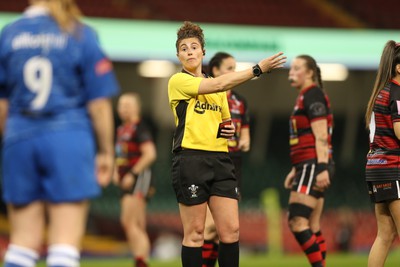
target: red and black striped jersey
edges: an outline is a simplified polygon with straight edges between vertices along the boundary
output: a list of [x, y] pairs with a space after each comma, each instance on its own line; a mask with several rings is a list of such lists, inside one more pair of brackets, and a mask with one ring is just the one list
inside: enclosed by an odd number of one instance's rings
[[116, 159], [116, 163], [120, 177], [123, 177], [137, 162], [141, 156], [140, 146], [146, 142], [153, 142], [152, 134], [147, 126], [143, 121], [139, 121], [138, 123], [122, 124], [117, 129], [116, 143], [115, 147]]
[[241, 131], [242, 128], [249, 128], [250, 118], [247, 103], [244, 97], [240, 95], [234, 91], [227, 92], [229, 109], [231, 114], [231, 119], [235, 127], [235, 133], [233, 137], [228, 140], [228, 148], [230, 153], [240, 152], [239, 143]]
[[370, 133], [370, 150], [367, 155], [366, 172], [366, 181], [387, 180], [396, 180], [400, 178], [399, 173], [400, 142], [394, 133], [393, 122], [400, 122], [400, 84], [393, 80], [380, 91], [375, 101], [369, 127]]
[[331, 141], [333, 125], [333, 116], [331, 112], [330, 102], [328, 97], [323, 90], [318, 87], [315, 84], [299, 92], [293, 112], [290, 118], [289, 126], [290, 136], [290, 153], [292, 165], [295, 165], [307, 161], [317, 159], [315, 144], [315, 137], [311, 128], [311, 122], [322, 119], [327, 119], [328, 131], [329, 159], [332, 159], [332, 150]]

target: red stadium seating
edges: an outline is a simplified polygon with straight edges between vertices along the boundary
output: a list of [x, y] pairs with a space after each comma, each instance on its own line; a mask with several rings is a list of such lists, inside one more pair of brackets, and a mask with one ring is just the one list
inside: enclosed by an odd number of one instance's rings
[[[86, 16], [95, 17], [134, 19], [168, 20], [177, 21], [189, 20], [199, 22], [279, 26], [302, 27], [329, 27], [333, 28], [354, 27], [354, 25], [344, 23], [337, 12], [321, 9], [321, 5], [333, 5], [340, 8], [347, 15], [359, 21], [364, 25], [369, 28], [396, 29], [400, 27], [400, 17], [393, 14], [390, 9], [397, 6], [397, 0], [386, 0], [384, 5], [381, 0], [370, 0], [367, 5], [364, 0], [324, 0], [320, 1], [300, 0], [254, 0], [249, 4], [243, 4], [243, 0], [204, 0], [195, 5], [183, 0], [172, 0], [168, 1], [162, 0], [76, 0]], [[23, 11], [29, 1], [24, 0], [0, 1], [0, 11], [17, 12]]]

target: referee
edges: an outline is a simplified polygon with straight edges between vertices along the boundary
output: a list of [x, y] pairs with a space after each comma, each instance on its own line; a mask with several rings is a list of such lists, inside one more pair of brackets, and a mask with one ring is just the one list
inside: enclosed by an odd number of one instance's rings
[[186, 21], [178, 31], [176, 44], [177, 56], [182, 65], [182, 71], [172, 76], [168, 84], [168, 93], [170, 106], [174, 115], [176, 128], [173, 141], [172, 182], [179, 206], [184, 235], [182, 245], [182, 267], [202, 267], [202, 250], [205, 218], [208, 205], [215, 221], [220, 243], [218, 260], [220, 267], [237, 267], [239, 263], [239, 226], [238, 201], [238, 185], [232, 162], [228, 154], [227, 139], [233, 136], [235, 130], [232, 123], [227, 100], [226, 91], [265, 72], [282, 67], [287, 58], [278, 53], [262, 60], [252, 68], [237, 72], [229, 73], [213, 79], [207, 77], [202, 71], [202, 64], [205, 53], [205, 44], [203, 30], [197, 25]]

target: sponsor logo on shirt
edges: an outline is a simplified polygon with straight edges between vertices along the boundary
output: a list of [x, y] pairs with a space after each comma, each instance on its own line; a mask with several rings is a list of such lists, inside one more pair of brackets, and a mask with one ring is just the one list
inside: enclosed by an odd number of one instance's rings
[[33, 49], [42, 48], [46, 50], [53, 48], [61, 49], [65, 47], [67, 42], [67, 35], [63, 34], [32, 34], [27, 32], [23, 32], [17, 35], [12, 41], [12, 46], [13, 50], [24, 49]]
[[222, 112], [222, 107], [213, 103], [214, 104], [205, 103], [198, 100], [196, 100], [196, 105], [195, 103], [194, 111], [199, 114], [204, 114], [206, 110], [221, 112]]
[[113, 67], [112, 68], [112, 63], [106, 58], [104, 58], [102, 59], [96, 63], [95, 67], [95, 71], [98, 76], [104, 75], [105, 74], [111, 71]]
[[367, 164], [368, 165], [378, 165], [387, 164], [387, 160], [385, 159], [368, 159]]

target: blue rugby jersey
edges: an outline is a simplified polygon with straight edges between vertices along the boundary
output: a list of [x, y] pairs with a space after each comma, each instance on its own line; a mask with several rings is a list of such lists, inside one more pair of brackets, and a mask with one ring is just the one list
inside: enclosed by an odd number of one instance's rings
[[61, 30], [55, 20], [48, 14], [46, 8], [32, 7], [25, 11], [20, 18], [3, 28], [0, 37], [0, 97], [9, 99], [9, 113], [4, 137], [6, 141], [18, 140], [38, 134], [43, 131], [74, 129], [84, 129], [91, 130], [90, 118], [86, 109], [87, 102], [97, 98], [110, 97], [117, 94], [119, 89], [112, 69], [112, 65], [99, 46], [96, 33], [88, 26], [83, 24], [79, 25], [74, 34], [69, 34]]

